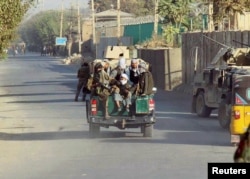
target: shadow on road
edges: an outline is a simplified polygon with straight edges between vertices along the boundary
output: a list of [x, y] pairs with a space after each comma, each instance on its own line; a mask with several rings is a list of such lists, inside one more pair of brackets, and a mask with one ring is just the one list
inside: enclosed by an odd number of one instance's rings
[[56, 131], [54, 132], [40, 132], [22, 133], [6, 133], [0, 132], [0, 140], [11, 141], [31, 141], [48, 140], [56, 140], [75, 139], [84, 139], [89, 138], [88, 133], [88, 131]]
[[[173, 131], [169, 132], [165, 132], [165, 138], [160, 138], [162, 139], [151, 137], [153, 138], [150, 138], [138, 137], [138, 134], [136, 135], [137, 137], [124, 137], [124, 138], [120, 140], [116, 140], [115, 138], [102, 140], [102, 142], [115, 143], [146, 143], [161, 144], [159, 145], [166, 144], [179, 144], [184, 145], [182, 144], [191, 145], [220, 146], [232, 146], [230, 143], [230, 138], [229, 134], [225, 135], [220, 135], [219, 134], [217, 138], [213, 138], [205, 135], [208, 133], [201, 131]], [[111, 136], [112, 135], [113, 137], [112, 131], [109, 135]]]
[[165, 144], [175, 144], [200, 145], [223, 146], [231, 146], [229, 142], [229, 133], [227, 137], [219, 135], [217, 138], [213, 138], [206, 136], [206, 133], [202, 131], [176, 131], [166, 132], [165, 138], [147, 138], [143, 137], [142, 133], [138, 132], [114, 131], [101, 131], [100, 137], [94, 138], [90, 138], [88, 131], [55, 131], [53, 132], [40, 132], [22, 133], [16, 134], [18, 133], [6, 133], [0, 132], [0, 140], [7, 141], [37, 141], [62, 140], [73, 139], [71, 140], [81, 139], [98, 140], [105, 143], [142, 143]]
[[[0, 140], [9, 141], [30, 141], [49, 140], [57, 140], [76, 139], [87, 139], [96, 140], [108, 138], [113, 139], [130, 137], [128, 138], [135, 138], [142, 135], [141, 133], [131, 132], [119, 131], [115, 132], [109, 131], [101, 131], [100, 136], [96, 138], [90, 138], [89, 136], [89, 132], [87, 131], [55, 131], [51, 132], [38, 132], [18, 133], [8, 133], [0, 132]], [[26, 127], [29, 128], [31, 127]]]

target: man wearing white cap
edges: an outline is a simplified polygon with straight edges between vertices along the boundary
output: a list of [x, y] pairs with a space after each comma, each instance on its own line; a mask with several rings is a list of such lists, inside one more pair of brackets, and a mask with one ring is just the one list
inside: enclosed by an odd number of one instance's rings
[[116, 103], [118, 112], [122, 111], [121, 104], [122, 102], [124, 107], [125, 106], [127, 112], [129, 112], [131, 104], [131, 96], [132, 96], [130, 91], [131, 87], [128, 82], [128, 77], [127, 75], [123, 73], [120, 77], [119, 83], [120, 84], [116, 87], [120, 89], [119, 90], [115, 90], [114, 97], [114, 99]]
[[120, 76], [124, 73], [126, 73], [125, 68], [126, 70], [126, 59], [123, 57], [122, 56], [119, 60], [117, 67], [112, 70], [110, 76], [112, 78], [117, 80], [118, 81], [120, 80]]

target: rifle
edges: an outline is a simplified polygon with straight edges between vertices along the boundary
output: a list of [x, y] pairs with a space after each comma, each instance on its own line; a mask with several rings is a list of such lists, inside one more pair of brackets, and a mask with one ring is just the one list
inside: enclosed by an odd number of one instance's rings
[[204, 37], [222, 46], [228, 49], [229, 49], [233, 48], [229, 46], [219, 42], [205, 35], [202, 36]]
[[233, 40], [233, 42], [243, 45], [248, 46], [246, 47], [250, 47], [250, 45], [248, 44], [243, 43], [235, 40]]
[[111, 90], [111, 87], [107, 86], [104, 84], [100, 82], [98, 82], [97, 86], [98, 86], [104, 89]]

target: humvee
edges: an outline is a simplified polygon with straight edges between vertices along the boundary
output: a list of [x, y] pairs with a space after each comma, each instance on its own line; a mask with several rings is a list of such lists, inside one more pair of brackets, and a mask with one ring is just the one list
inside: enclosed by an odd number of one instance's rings
[[231, 137], [231, 142], [236, 144], [239, 140], [239, 136], [245, 132], [250, 122], [250, 52], [249, 48], [238, 48], [234, 49], [230, 48], [221, 48], [208, 67], [207, 67], [200, 73], [195, 75], [193, 85], [192, 112], [196, 114], [201, 117], [209, 117], [213, 110], [217, 110], [219, 123], [222, 128], [230, 129]]
[[[153, 133], [153, 126], [156, 121], [155, 112], [155, 107], [154, 94], [143, 96], [132, 95], [132, 104], [128, 113], [125, 109], [124, 105], [122, 110], [118, 112], [116, 108], [115, 102], [111, 94], [108, 98], [108, 112], [110, 116], [110, 119], [105, 119], [103, 106], [102, 101], [99, 96], [93, 95], [86, 101], [86, 115], [87, 121], [89, 125], [89, 133], [90, 137], [99, 137], [101, 127], [105, 128], [114, 127], [122, 130], [129, 128], [139, 128], [144, 137], [152, 137]], [[109, 60], [112, 67], [116, 66], [118, 62], [120, 53], [121, 55], [122, 53], [124, 58], [125, 56], [127, 65], [130, 65], [131, 61], [129, 57], [130, 52], [128, 47], [124, 46], [108, 46], [104, 54], [104, 58]], [[95, 62], [99, 62], [103, 60], [97, 58], [92, 64], [94, 66]], [[154, 92], [156, 92], [156, 88], [154, 88]], [[139, 61], [143, 61], [141, 58]]]

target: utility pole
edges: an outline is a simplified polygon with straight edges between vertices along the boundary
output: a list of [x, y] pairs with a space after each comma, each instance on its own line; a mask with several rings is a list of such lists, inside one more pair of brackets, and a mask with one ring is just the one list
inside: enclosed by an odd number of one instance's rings
[[64, 1], [62, 1], [61, 15], [60, 22], [60, 37], [62, 37], [63, 21], [63, 7], [64, 9], [63, 5]]
[[154, 22], [154, 35], [157, 35], [158, 33], [158, 8], [159, 0], [155, 0], [155, 7]]
[[213, 3], [209, 1], [208, 8], [208, 19], [209, 17], [208, 21], [209, 19], [208, 26], [209, 32], [213, 31], [214, 30], [213, 17], [212, 18], [213, 12]]
[[79, 54], [81, 54], [81, 27], [80, 18], [81, 20], [80, 15], [80, 9], [79, 0], [78, 1], [78, 11], [77, 15], [78, 21], [78, 40]]
[[67, 43], [68, 41], [68, 56], [71, 56], [72, 40], [72, 33], [73, 19], [72, 21], [73, 17], [73, 6], [71, 3], [70, 15], [71, 14], [70, 19], [70, 23], [69, 26], [70, 24], [69, 30], [68, 39]]
[[95, 58], [97, 55], [97, 50], [96, 39], [95, 24], [95, 15], [94, 4], [94, 0], [91, 0], [92, 14], [92, 31], [93, 41], [93, 45], [95, 49], [94, 48], [95, 54]]
[[120, 0], [117, 0], [117, 33], [118, 45], [121, 45], [121, 24], [120, 9]]
[[91, 0], [92, 12], [92, 29], [93, 33], [92, 31], [93, 35], [93, 44], [97, 43], [96, 42], [95, 31], [95, 15], [94, 4], [94, 0]]

